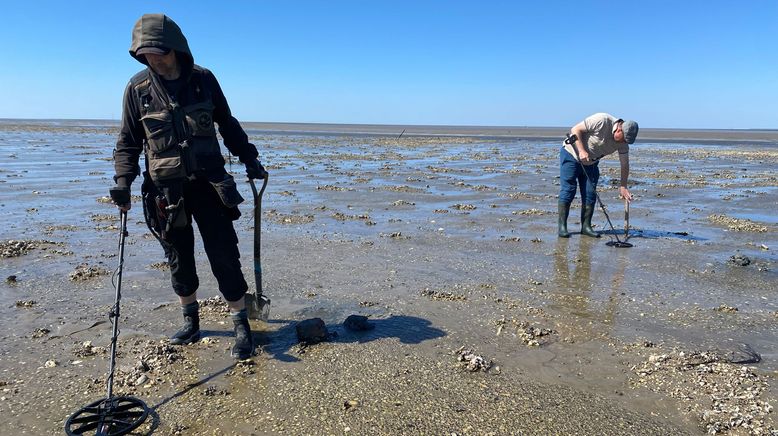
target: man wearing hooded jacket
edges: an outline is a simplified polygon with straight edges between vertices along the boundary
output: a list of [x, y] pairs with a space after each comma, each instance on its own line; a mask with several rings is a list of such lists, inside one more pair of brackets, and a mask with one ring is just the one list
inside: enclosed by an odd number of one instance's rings
[[[134, 25], [129, 55], [147, 67], [132, 77], [124, 92], [121, 128], [114, 152], [116, 186], [128, 190], [140, 171], [139, 160], [141, 153], [145, 155], [142, 187], [144, 215], [150, 228], [162, 245], [170, 265], [172, 288], [179, 297], [184, 317], [184, 327], [171, 337], [171, 344], [180, 345], [200, 340], [198, 305], [196, 293], [199, 283], [195, 267], [192, 219], [197, 222], [211, 269], [228, 304], [234, 324], [236, 338], [232, 353], [235, 358], [244, 359], [252, 355], [254, 347], [244, 299], [247, 286], [240, 267], [237, 236], [232, 223], [240, 214], [236, 206], [243, 201], [232, 176], [227, 173], [216, 134], [215, 123], [227, 149], [246, 165], [248, 177], [261, 179], [267, 174], [258, 159], [258, 152], [230, 111], [225, 97], [214, 75], [208, 70], [195, 64], [186, 39], [176, 23], [163, 14], [145, 14]], [[131, 208], [130, 203], [116, 205], [125, 212]]]

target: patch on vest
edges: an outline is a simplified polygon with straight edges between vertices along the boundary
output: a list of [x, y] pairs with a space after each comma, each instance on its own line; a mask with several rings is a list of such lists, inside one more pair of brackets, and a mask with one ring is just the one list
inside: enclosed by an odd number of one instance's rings
[[210, 128], [212, 124], [212, 119], [210, 114], [206, 112], [201, 112], [198, 116], [196, 121], [199, 128], [205, 130], [211, 129]]

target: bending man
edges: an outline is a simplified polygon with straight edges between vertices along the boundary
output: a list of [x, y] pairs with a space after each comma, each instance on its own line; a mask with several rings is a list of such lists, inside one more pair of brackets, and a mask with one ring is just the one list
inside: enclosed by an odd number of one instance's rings
[[619, 190], [620, 196], [629, 201], [633, 199], [627, 187], [629, 172], [629, 144], [634, 143], [638, 133], [638, 125], [635, 121], [618, 119], [607, 113], [595, 113], [571, 128], [571, 138], [576, 138], [573, 143], [565, 142], [560, 152], [560, 191], [558, 203], [558, 236], [565, 238], [571, 237], [566, 227], [571, 203], [575, 198], [577, 186], [580, 190], [583, 204], [581, 218], [581, 234], [597, 238], [601, 236], [590, 227], [596, 200], [596, 188], [600, 173], [598, 165], [601, 158], [618, 150], [621, 169], [620, 186]]

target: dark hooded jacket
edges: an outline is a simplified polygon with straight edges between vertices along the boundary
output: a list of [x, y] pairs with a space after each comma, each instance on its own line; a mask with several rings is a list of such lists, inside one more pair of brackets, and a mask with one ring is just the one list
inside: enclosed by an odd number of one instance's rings
[[[245, 164], [257, 158], [258, 154], [255, 145], [248, 143], [248, 137], [236, 119], [232, 116], [226, 99], [214, 75], [208, 70], [195, 64], [186, 39], [176, 23], [164, 14], [146, 14], [139, 19], [133, 30], [130, 55], [144, 65], [148, 65], [144, 56], [135, 54], [139, 48], [151, 46], [174, 50], [181, 68], [182, 84], [173, 98], [169, 97], [160, 77], [149, 66], [132, 77], [124, 92], [122, 118], [119, 136], [114, 152], [115, 168], [115, 180], [118, 186], [129, 186], [141, 171], [138, 164], [140, 155], [148, 145], [148, 137], [141, 118], [148, 114], [165, 110], [173, 102], [183, 107], [195, 105], [210, 100], [213, 106], [212, 119], [217, 125], [225, 146]], [[207, 172], [218, 174], [205, 174], [210, 177], [224, 172], [224, 162], [220, 153], [213, 157]], [[185, 128], [178, 136], [181, 141], [192, 133]], [[215, 130], [210, 133], [215, 141]]]

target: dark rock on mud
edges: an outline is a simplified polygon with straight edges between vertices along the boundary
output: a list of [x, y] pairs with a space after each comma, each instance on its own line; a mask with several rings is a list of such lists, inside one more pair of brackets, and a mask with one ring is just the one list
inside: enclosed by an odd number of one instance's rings
[[367, 316], [355, 315], [351, 315], [347, 317], [343, 324], [346, 329], [354, 331], [365, 331], [374, 329], [375, 325], [369, 322]]
[[750, 345], [744, 343], [738, 345], [736, 349], [722, 352], [724, 361], [734, 364], [755, 364], [761, 362], [761, 355], [754, 350]]
[[327, 340], [328, 334], [324, 321], [319, 318], [312, 318], [299, 322], [296, 326], [296, 333], [299, 341], [306, 344], [313, 344]]
[[747, 256], [739, 254], [738, 254], [731, 256], [729, 259], [729, 263], [739, 266], [746, 266], [750, 264], [751, 262], [750, 258]]

